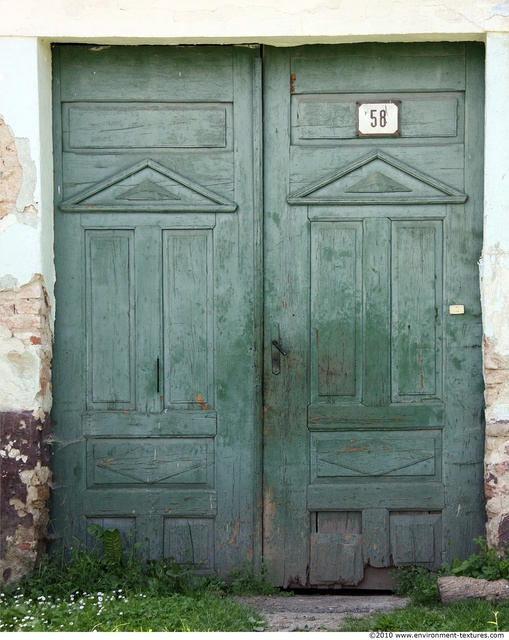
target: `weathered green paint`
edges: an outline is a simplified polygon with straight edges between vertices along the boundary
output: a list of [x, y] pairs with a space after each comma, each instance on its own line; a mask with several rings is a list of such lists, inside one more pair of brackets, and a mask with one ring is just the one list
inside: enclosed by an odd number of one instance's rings
[[261, 100], [258, 78], [259, 51], [255, 48], [196, 48], [55, 46], [55, 107], [57, 315], [54, 378], [55, 400], [53, 517], [58, 538], [70, 533], [86, 541], [86, 523], [119, 528], [124, 538], [140, 542], [144, 557], [170, 556], [204, 571], [216, 570], [224, 577], [232, 569], [260, 557], [258, 489], [261, 485], [260, 408], [259, 400], [260, 302], [259, 272], [253, 268], [259, 259], [260, 194], [259, 123], [253, 107]]
[[[383, 585], [383, 572], [396, 563], [434, 565], [469, 552], [472, 539], [482, 531], [482, 397], [480, 307], [476, 268], [482, 228], [482, 47], [476, 44], [362, 45], [265, 49], [262, 115], [261, 57], [255, 47], [114, 47], [60, 46], [55, 48], [55, 106], [57, 314], [55, 374], [54, 517], [59, 537], [69, 531], [85, 540], [87, 521], [119, 528], [127, 544], [139, 539], [146, 557], [168, 556], [223, 575], [246, 560], [260, 561], [262, 552], [276, 583], [285, 586]], [[356, 137], [355, 103], [387, 99], [401, 101], [401, 137], [391, 138]], [[264, 406], [262, 411], [261, 312], [264, 318]], [[449, 315], [450, 304], [465, 304], [465, 315]], [[262, 175], [262, 119], [265, 132]], [[265, 215], [262, 257], [261, 216]]]
[[[480, 367], [480, 305], [476, 270], [482, 225], [482, 47], [468, 44], [398, 45], [364, 45], [265, 50], [265, 92], [266, 118], [265, 165], [266, 220], [265, 225], [265, 321], [277, 325], [287, 356], [281, 358], [281, 372], [275, 377], [270, 366], [271, 346], [267, 340], [265, 368], [265, 468], [264, 557], [279, 584], [294, 586], [363, 585], [364, 565], [382, 569], [398, 564], [422, 563], [431, 567], [469, 552], [474, 537], [482, 532], [482, 393]], [[356, 138], [355, 103], [401, 100], [401, 136], [392, 138]], [[449, 304], [465, 304], [465, 315], [449, 315]]]

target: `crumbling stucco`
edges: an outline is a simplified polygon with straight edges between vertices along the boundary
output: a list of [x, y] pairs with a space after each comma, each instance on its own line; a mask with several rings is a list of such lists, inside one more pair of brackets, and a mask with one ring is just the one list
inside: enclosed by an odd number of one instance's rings
[[5, 581], [17, 580], [34, 566], [44, 549], [48, 520], [51, 473], [49, 467], [49, 410], [51, 406], [51, 388], [50, 369], [52, 349], [52, 335], [49, 318], [50, 308], [42, 277], [36, 274], [28, 284], [19, 287], [14, 279], [4, 278], [2, 283], [16, 287], [0, 290], [0, 407], [0, 470], [1, 474], [0, 497], [0, 580]]
[[22, 172], [17, 153], [15, 141], [8, 127], [2, 119], [0, 119], [0, 219], [9, 214], [14, 208], [21, 188], [22, 176]]
[[0, 504], [1, 519], [0, 552], [0, 578], [2, 582], [19, 580], [27, 571], [31, 569], [44, 551], [49, 514], [48, 506], [51, 478], [51, 472], [49, 468], [49, 419], [41, 420], [29, 412], [0, 412], [0, 465], [1, 481]]
[[490, 247], [485, 247], [483, 257], [480, 264], [481, 286], [483, 309], [483, 355], [485, 390], [486, 437], [485, 448], [485, 486], [487, 517], [486, 532], [488, 543], [494, 547], [501, 547], [509, 542], [509, 325], [507, 321], [507, 309], [509, 305], [509, 292], [507, 285], [509, 274], [509, 253], [503, 250], [498, 241]]
[[[36, 181], [36, 167], [31, 157], [29, 139], [16, 137], [0, 115], [0, 245], [2, 269], [0, 278], [0, 582], [17, 580], [34, 566], [44, 549], [48, 521], [51, 474], [49, 466], [49, 411], [51, 407], [51, 380], [52, 332], [49, 300], [42, 275], [26, 273], [25, 265], [39, 249], [34, 240], [39, 225], [38, 206], [35, 201]], [[24, 281], [19, 282], [19, 276], [24, 273]]]
[[484, 336], [484, 362], [486, 414], [485, 475], [485, 488], [487, 503], [487, 538], [490, 545], [501, 547], [509, 542], [509, 359], [509, 355], [498, 353], [495, 339]]
[[[3, 220], [0, 230], [16, 222], [36, 227], [38, 223], [38, 214], [34, 197], [36, 177], [35, 165], [30, 155], [29, 140], [22, 138], [15, 138], [7, 124], [0, 116], [0, 220]], [[2, 219], [12, 216], [8, 221]]]
[[50, 327], [50, 311], [48, 299], [41, 275], [36, 274], [28, 284], [21, 286], [18, 290], [12, 289], [0, 290], [0, 378], [3, 382], [0, 386], [0, 411], [25, 410], [32, 409], [44, 420], [44, 415], [51, 408], [51, 391], [50, 368], [52, 349], [52, 333]]

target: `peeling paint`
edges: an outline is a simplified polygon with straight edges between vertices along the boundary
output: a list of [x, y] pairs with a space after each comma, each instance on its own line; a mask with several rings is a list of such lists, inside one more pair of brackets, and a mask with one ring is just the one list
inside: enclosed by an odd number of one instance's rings
[[201, 410], [210, 410], [210, 405], [207, 405], [201, 393], [197, 393], [195, 400], [196, 403], [201, 405], [200, 406]]
[[50, 492], [51, 476], [49, 465], [49, 419], [41, 422], [29, 412], [2, 412], [0, 416], [0, 443], [1, 469], [0, 514], [1, 518], [0, 535], [0, 581], [7, 582], [18, 580], [31, 569], [44, 551], [49, 515], [48, 504]]
[[3, 276], [0, 290], [0, 380], [0, 451], [1, 469], [0, 514], [0, 581], [16, 581], [33, 567], [44, 550], [48, 518], [49, 487], [51, 480], [49, 465], [49, 410], [51, 406], [51, 361], [53, 337], [50, 326], [50, 306], [42, 276], [35, 274], [29, 283], [21, 286], [14, 277]]
[[51, 404], [51, 391], [50, 368], [53, 338], [50, 326], [50, 311], [48, 298], [41, 276], [36, 274], [29, 283], [16, 289], [8, 289], [0, 290], [0, 378], [2, 382], [0, 389], [0, 411], [23, 410], [31, 409], [41, 416], [49, 411]]
[[[26, 138], [15, 138], [10, 128], [0, 116], [0, 217], [2, 224], [0, 231], [16, 222], [34, 227], [38, 226], [38, 212], [34, 197], [36, 182], [36, 173], [35, 164], [31, 157], [29, 142]], [[8, 223], [3, 222], [9, 216], [14, 216]]]
[[240, 531], [240, 522], [238, 519], [235, 525], [234, 530], [231, 537], [230, 538], [228, 544], [230, 545], [234, 545], [237, 537]]
[[496, 15], [504, 17], [508, 17], [509, 15], [509, 1], [505, 1], [507, 2], [503, 2], [496, 5], [492, 8], [492, 15], [494, 16]]
[[15, 140], [10, 129], [6, 124], [2, 118], [0, 118], [0, 220], [8, 215], [14, 208], [21, 190], [22, 175], [22, 171], [17, 152]]

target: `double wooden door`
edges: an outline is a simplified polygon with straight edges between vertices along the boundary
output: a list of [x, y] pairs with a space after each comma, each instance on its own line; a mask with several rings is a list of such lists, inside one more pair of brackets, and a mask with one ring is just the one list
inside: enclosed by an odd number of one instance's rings
[[[54, 376], [54, 524], [58, 537], [68, 532], [85, 540], [87, 523], [119, 528], [127, 545], [138, 540], [146, 557], [168, 557], [223, 576], [245, 562], [266, 562], [276, 583], [285, 586], [384, 586], [387, 568], [399, 564], [440, 565], [443, 560], [466, 553], [482, 526], [482, 378], [480, 356], [480, 309], [476, 262], [480, 252], [482, 213], [482, 47], [473, 44], [325, 46], [277, 49], [250, 47], [111, 47], [65, 46], [55, 48], [55, 250], [57, 269], [57, 307]], [[400, 122], [396, 135], [358, 135], [357, 103], [377, 105], [398, 104]]]

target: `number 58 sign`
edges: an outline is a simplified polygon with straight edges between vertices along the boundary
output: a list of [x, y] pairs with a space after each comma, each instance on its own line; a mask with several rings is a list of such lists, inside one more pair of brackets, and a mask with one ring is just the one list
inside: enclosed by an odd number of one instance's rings
[[394, 100], [385, 102], [357, 102], [357, 135], [361, 137], [366, 136], [400, 136], [400, 101]]

